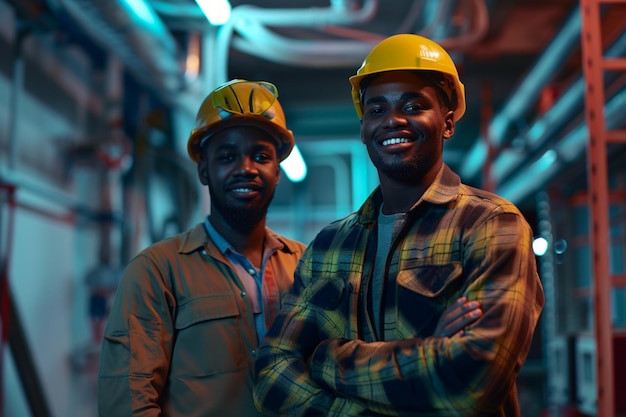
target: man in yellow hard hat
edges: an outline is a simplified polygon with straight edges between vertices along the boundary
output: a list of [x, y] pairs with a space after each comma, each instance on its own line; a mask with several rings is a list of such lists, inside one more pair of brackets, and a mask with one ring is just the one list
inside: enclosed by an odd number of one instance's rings
[[291, 286], [295, 267], [304, 249], [303, 244], [272, 232], [266, 225], [266, 214], [280, 177], [280, 162], [288, 156], [294, 146], [294, 136], [287, 127], [276, 87], [268, 82], [233, 80], [212, 91], [200, 106], [188, 143], [188, 155], [197, 164], [198, 180], [209, 189], [211, 211], [204, 221], [183, 233], [153, 244], [129, 262], [115, 296], [102, 344], [98, 391], [98, 407], [100, 417], [226, 417], [261, 416], [252, 402], [252, 369], [259, 341], [281, 306], [281, 294]]
[[[307, 248], [298, 266], [288, 301], [261, 344], [255, 365], [255, 401], [260, 410], [276, 416], [329, 416], [520, 417], [516, 390], [516, 378], [528, 352], [544, 299], [531, 246], [532, 231], [519, 210], [510, 202], [491, 193], [465, 185], [442, 160], [443, 142], [453, 136], [456, 124], [465, 111], [464, 88], [451, 57], [439, 44], [418, 35], [402, 34], [384, 39], [371, 50], [357, 74], [350, 78], [353, 101], [361, 123], [361, 138], [378, 173], [380, 185], [356, 212], [325, 227]], [[441, 322], [456, 299], [479, 303], [482, 314], [467, 322], [463, 333], [441, 332]]]

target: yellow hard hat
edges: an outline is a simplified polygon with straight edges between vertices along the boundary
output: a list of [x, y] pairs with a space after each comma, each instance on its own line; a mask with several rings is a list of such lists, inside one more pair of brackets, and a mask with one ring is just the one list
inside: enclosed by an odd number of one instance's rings
[[349, 78], [352, 88], [352, 97], [358, 117], [362, 120], [363, 112], [361, 100], [361, 83], [364, 78], [377, 73], [398, 70], [412, 70], [440, 72], [444, 76], [446, 85], [440, 85], [448, 96], [454, 115], [454, 121], [460, 120], [466, 109], [464, 85], [460, 81], [455, 64], [443, 47], [431, 40], [415, 34], [398, 34], [387, 38], [378, 43], [369, 53], [355, 75]]
[[196, 118], [196, 126], [191, 132], [187, 146], [188, 154], [193, 161], [197, 163], [200, 158], [202, 144], [217, 132], [226, 128], [234, 126], [252, 125], [267, 131], [277, 142], [277, 154], [279, 161], [285, 160], [295, 146], [295, 141], [292, 131], [287, 129], [285, 116], [281, 105], [278, 100], [278, 90], [274, 84], [264, 81], [251, 81], [239, 79], [234, 79], [218, 87], [207, 96], [199, 108]]

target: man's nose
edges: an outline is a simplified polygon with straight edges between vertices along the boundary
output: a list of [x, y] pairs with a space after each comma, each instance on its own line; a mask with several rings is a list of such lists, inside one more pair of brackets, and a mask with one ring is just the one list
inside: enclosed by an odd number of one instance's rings
[[257, 170], [256, 165], [251, 157], [247, 156], [241, 158], [237, 167], [237, 174], [242, 175], [252, 175], [256, 174]]
[[404, 125], [407, 124], [407, 116], [402, 112], [398, 110], [392, 110], [388, 112], [385, 122], [387, 126], [392, 127], [400, 125]]

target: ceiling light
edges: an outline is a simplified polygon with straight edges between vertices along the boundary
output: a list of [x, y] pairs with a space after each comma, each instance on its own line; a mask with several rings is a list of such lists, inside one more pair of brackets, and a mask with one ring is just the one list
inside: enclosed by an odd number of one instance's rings
[[299, 182], [303, 181], [307, 174], [307, 167], [305, 162], [296, 144], [288, 157], [281, 163], [281, 167], [287, 176], [290, 181], [295, 182]]
[[229, 0], [196, 0], [196, 2], [208, 20], [211, 24], [216, 26], [225, 24], [230, 18], [231, 10], [231, 6]]

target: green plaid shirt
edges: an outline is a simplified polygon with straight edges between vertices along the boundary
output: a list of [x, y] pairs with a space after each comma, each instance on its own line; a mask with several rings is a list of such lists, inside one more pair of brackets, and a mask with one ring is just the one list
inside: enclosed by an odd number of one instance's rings
[[[511, 203], [493, 194], [464, 185], [456, 174], [445, 165], [433, 184], [409, 212], [404, 227], [392, 243], [386, 264], [386, 283], [383, 295], [382, 339], [376, 339], [369, 311], [368, 288], [375, 255], [377, 218], [382, 200], [380, 190], [375, 190], [359, 211], [331, 224], [321, 231], [305, 252], [296, 271], [294, 284], [285, 301], [287, 307], [279, 315], [263, 341], [256, 360], [255, 403], [262, 411], [275, 416], [396, 416], [447, 417], [452, 416], [519, 417], [515, 380], [525, 360], [545, 300], [531, 247], [532, 231], [520, 211]], [[467, 329], [462, 337], [444, 338], [432, 336], [441, 315], [449, 305], [462, 295], [481, 304], [483, 316]]]

